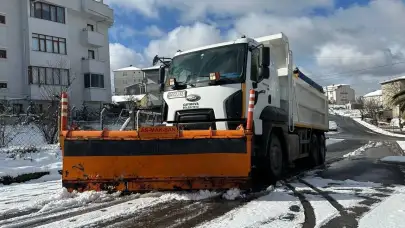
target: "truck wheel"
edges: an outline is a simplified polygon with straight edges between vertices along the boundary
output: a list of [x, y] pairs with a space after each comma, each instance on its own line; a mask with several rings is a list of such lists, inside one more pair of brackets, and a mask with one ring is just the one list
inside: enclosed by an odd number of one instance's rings
[[323, 165], [325, 163], [326, 155], [326, 146], [325, 137], [322, 133], [319, 137], [319, 147], [320, 145], [319, 154], [319, 165]]
[[320, 162], [320, 146], [317, 135], [313, 134], [311, 138], [310, 155], [310, 161], [311, 167], [316, 166], [318, 166]]
[[271, 179], [275, 180], [279, 180], [281, 177], [283, 173], [283, 155], [282, 146], [279, 138], [275, 133], [271, 133], [270, 138], [268, 149], [269, 174]]

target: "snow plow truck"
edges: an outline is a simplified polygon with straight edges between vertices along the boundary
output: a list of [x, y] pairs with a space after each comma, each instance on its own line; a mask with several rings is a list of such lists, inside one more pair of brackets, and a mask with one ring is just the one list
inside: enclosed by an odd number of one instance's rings
[[62, 185], [70, 191], [79, 191], [95, 190], [139, 192], [173, 190], [226, 190], [231, 188], [250, 189], [254, 183], [280, 179], [286, 171], [298, 161], [303, 159], [314, 166], [323, 164], [325, 160], [325, 133], [328, 129], [328, 103], [322, 87], [314, 82], [298, 69], [293, 67], [293, 58], [288, 39], [285, 34], [280, 33], [258, 38], [248, 38], [244, 36], [233, 41], [220, 43], [185, 51], [178, 51], [167, 66], [161, 65], [160, 72], [161, 89], [163, 95], [162, 116], [163, 122], [158, 125], [141, 127], [131, 130], [77, 130], [67, 127], [67, 95], [62, 93], [60, 139], [63, 158]]

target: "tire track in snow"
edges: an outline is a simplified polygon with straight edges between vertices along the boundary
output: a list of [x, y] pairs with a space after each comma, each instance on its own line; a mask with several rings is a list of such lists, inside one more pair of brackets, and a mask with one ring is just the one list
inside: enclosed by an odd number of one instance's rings
[[303, 224], [302, 223], [302, 228], [311, 228], [315, 227], [315, 219], [316, 221], [314, 209], [310, 203], [303, 194], [298, 191], [297, 191], [295, 187], [288, 183], [284, 182], [283, 184], [291, 190], [294, 194], [300, 201], [304, 209], [305, 220]]
[[[106, 208], [139, 198], [139, 197], [131, 197], [119, 199], [113, 199], [110, 201], [99, 203], [94, 204], [96, 205], [75, 205], [64, 207], [42, 213], [38, 212], [42, 209], [37, 209], [28, 211], [24, 211], [19, 213], [14, 214], [10, 214], [7, 219], [3, 220], [0, 219], [0, 225], [5, 227], [19, 227], [23, 226], [25, 227], [42, 225], [64, 219]], [[8, 224], [9, 226], [3, 226]]]

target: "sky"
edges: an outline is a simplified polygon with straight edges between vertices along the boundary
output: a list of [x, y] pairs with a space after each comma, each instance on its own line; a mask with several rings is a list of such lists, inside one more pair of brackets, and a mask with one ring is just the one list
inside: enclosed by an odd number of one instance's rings
[[289, 39], [295, 65], [320, 85], [324, 86], [334, 84], [349, 84], [356, 90], [356, 97], [380, 88], [380, 82], [395, 77], [405, 75], [405, 0], [261, 0], [104, 0], [114, 11], [116, 23], [109, 29], [111, 70], [113, 70], [132, 65], [138, 67], [149, 67], [155, 55], [172, 57], [177, 50], [185, 50], [224, 41], [233, 40], [243, 35], [253, 38], [283, 32]]

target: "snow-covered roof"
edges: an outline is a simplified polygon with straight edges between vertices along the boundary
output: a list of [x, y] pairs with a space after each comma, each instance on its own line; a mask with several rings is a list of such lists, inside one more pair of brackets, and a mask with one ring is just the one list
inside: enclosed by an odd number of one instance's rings
[[129, 67], [122, 68], [114, 70], [113, 71], [113, 72], [124, 71], [137, 71], [142, 69], [135, 67], [131, 66]]
[[139, 101], [143, 99], [146, 94], [143, 94], [139, 95], [116, 95], [112, 96], [112, 102], [114, 103], [118, 103], [132, 101]]
[[382, 95], [382, 90], [378, 90], [374, 91], [364, 95], [363, 97], [367, 97], [380, 96]]
[[396, 81], [401, 80], [405, 80], [405, 76], [400, 76], [398, 77], [397, 77], [387, 80], [381, 82], [380, 84], [386, 84], [387, 83]]
[[145, 69], [146, 71], [149, 70], [155, 70], [160, 68], [160, 65], [155, 65], [157, 66], [153, 66], [140, 69], [144, 71]]

